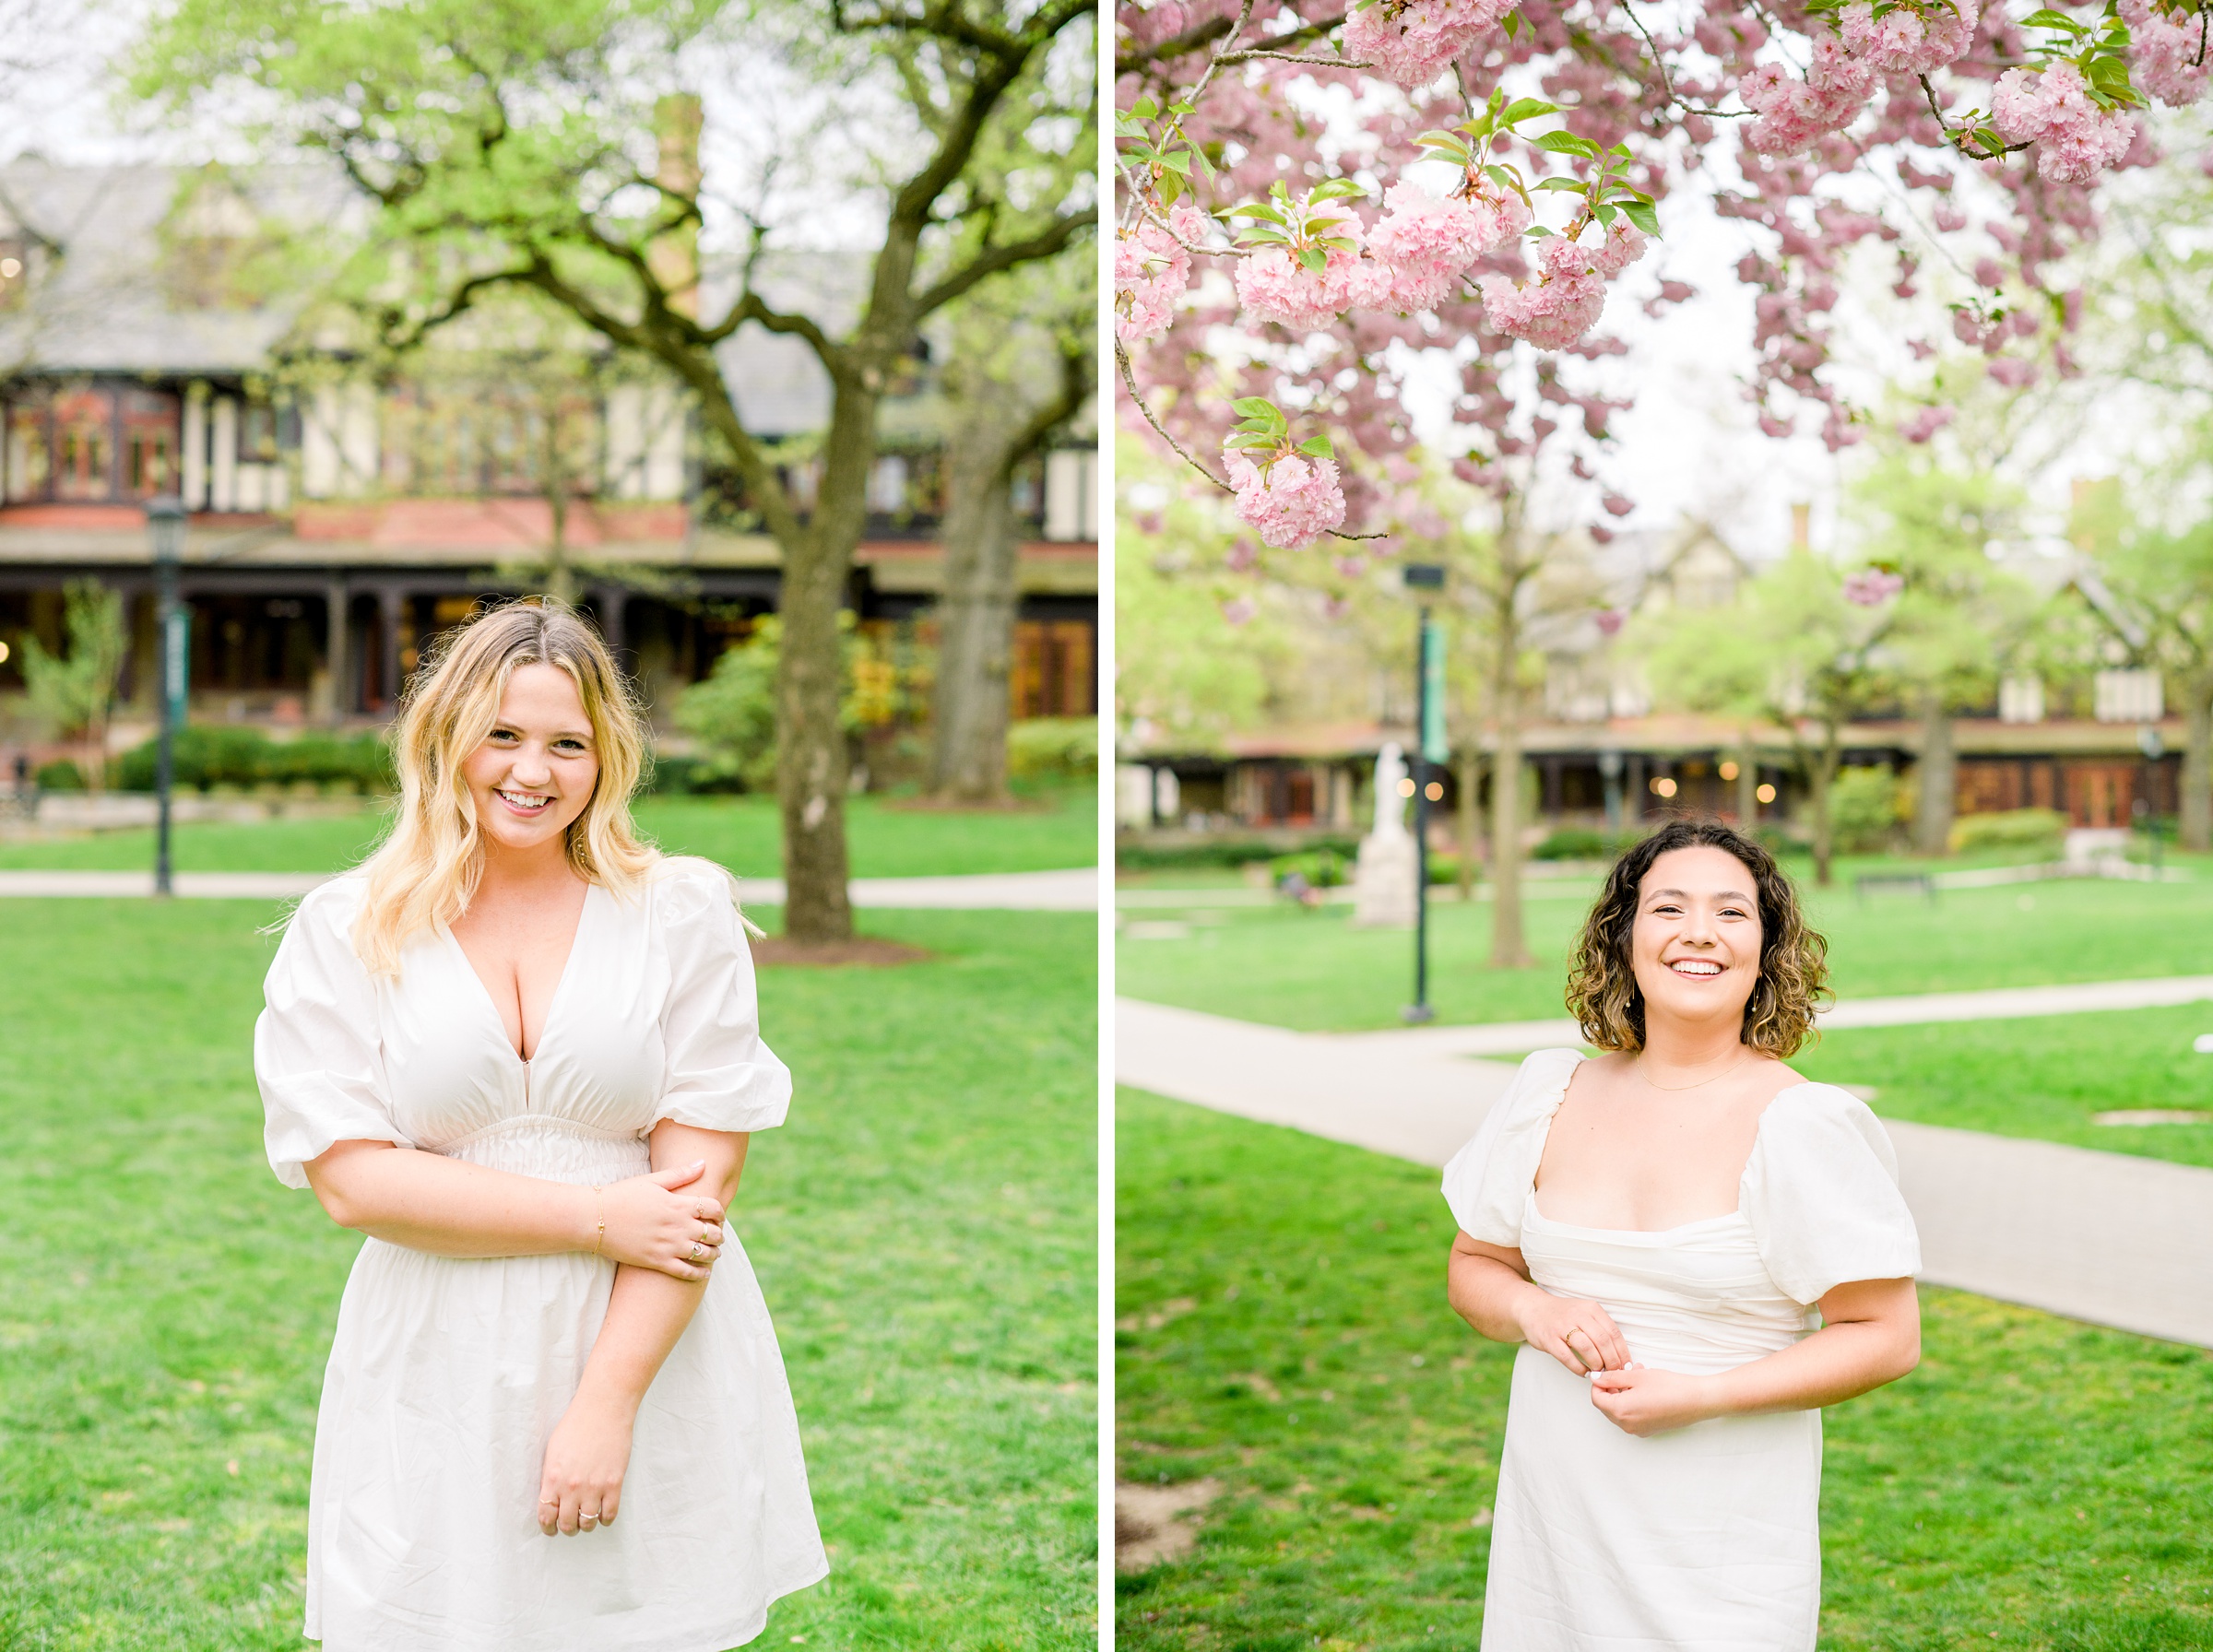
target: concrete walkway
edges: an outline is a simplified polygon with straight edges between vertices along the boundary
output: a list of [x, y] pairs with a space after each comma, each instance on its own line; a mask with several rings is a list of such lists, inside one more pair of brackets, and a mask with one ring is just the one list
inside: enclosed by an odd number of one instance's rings
[[[2213, 1348], [2213, 1171], [2032, 1140], [1884, 1120], [1899, 1155], [1902, 1188], [1921, 1231], [1926, 1280], [2126, 1330]], [[1464, 1058], [1435, 1034], [1488, 1031], [1471, 1028], [1355, 1034], [1300, 1033], [1127, 998], [1116, 1003], [1115, 1067], [1119, 1083], [1439, 1168], [1466, 1139], [1515, 1074], [1511, 1063]], [[1941, 999], [1982, 999], [1995, 994], [1932, 995], [1923, 1021], [1959, 1020]], [[1514, 1043], [1514, 1051], [1580, 1041], [1570, 1034]], [[2072, 991], [2089, 993], [2157, 984], [2121, 983]], [[2127, 1008], [2096, 1000], [2077, 1008]]]
[[[852, 880], [848, 887], [855, 905], [870, 909], [1010, 910], [1084, 912], [1098, 910], [1100, 879], [1095, 867], [1044, 871]], [[152, 894], [151, 872], [0, 870], [0, 896], [88, 897], [145, 897]], [[296, 899], [325, 880], [325, 875], [311, 873], [176, 873], [172, 887], [180, 897], [272, 900]], [[740, 879], [740, 893], [748, 906], [780, 906], [786, 895], [781, 879]]]

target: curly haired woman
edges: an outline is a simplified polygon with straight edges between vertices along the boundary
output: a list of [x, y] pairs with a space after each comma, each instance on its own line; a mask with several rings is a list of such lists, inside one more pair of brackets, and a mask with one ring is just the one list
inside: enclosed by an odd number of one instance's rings
[[412, 683], [393, 739], [403, 795], [391, 837], [363, 867], [314, 891], [294, 914], [270, 972], [254, 1047], [271, 1164], [288, 1186], [312, 1187], [333, 1221], [368, 1234], [346, 1287], [319, 1407], [309, 1509], [305, 1634], [333, 1652], [723, 1652], [761, 1634], [769, 1602], [825, 1575], [792, 1401], [762, 1292], [726, 1217], [753, 1133], [784, 1121], [790, 1075], [759, 1038], [747, 936], [728, 873], [704, 860], [664, 857], [635, 835], [628, 808], [645, 752], [643, 722], [598, 635], [561, 605], [527, 600], [492, 609], [453, 635]]
[[1792, 887], [1760, 844], [1720, 822], [1683, 820], [1667, 824], [1618, 860], [1583, 928], [1568, 1002], [1597, 1057], [1565, 1049], [1536, 1052], [1444, 1174], [1444, 1194], [1459, 1223], [1448, 1273], [1450, 1304], [1484, 1337], [1518, 1344], [1491, 1542], [1482, 1646], [1498, 1652], [1812, 1652], [1819, 1595], [1820, 1410], [1899, 1378], [1919, 1361], [1918, 1244], [1887, 1136], [1866, 1106], [1843, 1090], [1804, 1080], [1784, 1062], [1806, 1042], [1825, 980], [1825, 942], [1805, 926]]

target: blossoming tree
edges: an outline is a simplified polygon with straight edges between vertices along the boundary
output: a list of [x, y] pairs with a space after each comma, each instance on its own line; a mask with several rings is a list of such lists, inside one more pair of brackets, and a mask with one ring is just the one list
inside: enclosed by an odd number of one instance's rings
[[[1828, 367], [1845, 259], [1868, 242], [1892, 250], [1899, 296], [1914, 298], [1923, 261], [1947, 261], [1971, 294], [1929, 319], [1988, 357], [2001, 383], [2070, 369], [2065, 345], [2079, 311], [2063, 261], [2095, 227], [2095, 190], [2109, 172], [2155, 158], [2141, 118], [2149, 101], [2184, 105], [2204, 94], [2213, 0], [2115, 0], [2100, 13], [1938, 0], [1157, 0], [1118, 8], [1115, 333], [1128, 414], [1235, 502], [1258, 538], [1227, 553], [1244, 570], [1356, 581], [1416, 516], [1406, 389], [1427, 357], [1458, 374], [1447, 449], [1461, 478], [1492, 494], [1506, 531], [1523, 514], [1507, 507], [1547, 477], [1581, 485], [1593, 536], [1635, 507], [1605, 480], [1611, 420], [1628, 404], [1603, 316], [1614, 294], [1656, 315], [1693, 295], [1653, 254], [1664, 199], [1689, 191], [1755, 231], [1734, 274], [1755, 290], [1753, 397], [1763, 431], [1780, 438], [1813, 418], [1832, 451], [1856, 441], [1867, 416], [1849, 405]], [[1909, 415], [1934, 429], [1943, 408]]]

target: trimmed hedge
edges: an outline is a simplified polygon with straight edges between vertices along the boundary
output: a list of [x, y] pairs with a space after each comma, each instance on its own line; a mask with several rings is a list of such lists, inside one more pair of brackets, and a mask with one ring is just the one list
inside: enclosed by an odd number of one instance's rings
[[1038, 778], [1096, 779], [1099, 763], [1098, 723], [1094, 717], [1049, 717], [1017, 720], [1009, 726], [1006, 742], [1009, 776], [1020, 779]]
[[1955, 853], [2006, 848], [2056, 847], [2069, 826], [2069, 817], [2054, 809], [2024, 808], [1958, 816], [1949, 833], [1949, 848]]
[[[348, 785], [361, 795], [395, 792], [398, 784], [384, 738], [372, 732], [343, 738], [323, 733], [306, 733], [286, 742], [275, 741], [256, 726], [231, 725], [188, 725], [176, 732], [174, 749], [175, 785], [207, 790], [220, 785], [243, 788], [303, 782]], [[116, 759], [112, 767], [113, 784], [121, 790], [146, 792], [155, 789], [159, 739], [149, 739]]]

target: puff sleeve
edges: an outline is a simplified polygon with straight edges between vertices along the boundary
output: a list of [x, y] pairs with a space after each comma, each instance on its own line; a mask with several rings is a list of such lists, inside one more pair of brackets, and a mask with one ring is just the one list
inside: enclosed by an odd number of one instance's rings
[[733, 1134], [770, 1128], [785, 1122], [792, 1089], [789, 1070], [760, 1040], [754, 973], [733, 879], [720, 866], [687, 859], [669, 862], [654, 891], [670, 979], [660, 1021], [666, 1064], [657, 1118]]
[[342, 879], [313, 891], [295, 911], [265, 982], [265, 1008], [254, 1027], [254, 1069], [265, 1109], [265, 1145], [272, 1169], [282, 1185], [295, 1189], [308, 1186], [304, 1165], [341, 1140], [364, 1139], [412, 1146], [393, 1118], [382, 1053], [374, 984], [352, 948], [349, 932], [359, 903], [359, 888], [351, 879]]
[[1474, 1239], [1504, 1247], [1520, 1247], [1522, 1212], [1539, 1166], [1550, 1124], [1574, 1071], [1583, 1058], [1580, 1051], [1562, 1048], [1536, 1052], [1526, 1057], [1509, 1089], [1493, 1104], [1474, 1136], [1445, 1168], [1441, 1190], [1461, 1229]]
[[1741, 1202], [1771, 1279], [1793, 1301], [1811, 1304], [1840, 1282], [1914, 1276], [1922, 1267], [1917, 1230], [1899, 1189], [1895, 1150], [1880, 1122], [1858, 1098], [1832, 1085], [1805, 1083], [1780, 1093], [1766, 1111], [1740, 1186]]

